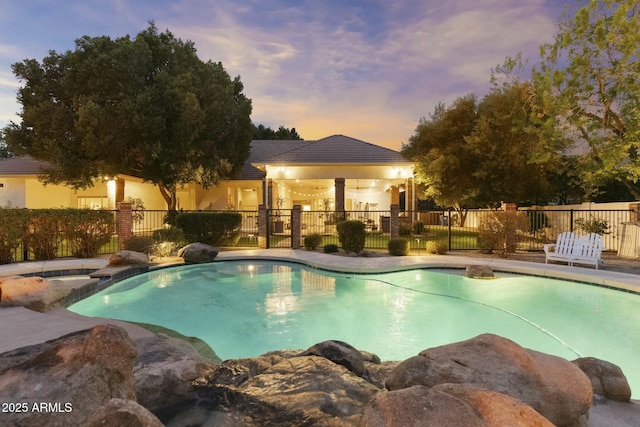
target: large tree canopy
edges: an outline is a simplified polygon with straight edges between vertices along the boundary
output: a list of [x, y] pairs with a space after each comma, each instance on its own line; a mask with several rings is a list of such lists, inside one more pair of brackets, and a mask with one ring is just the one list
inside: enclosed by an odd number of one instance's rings
[[541, 51], [543, 61], [534, 71], [533, 75], [537, 91], [538, 117], [545, 123], [548, 133], [547, 141], [552, 149], [564, 148], [580, 154], [580, 169], [584, 180], [592, 186], [598, 186], [613, 178], [620, 180], [626, 184], [636, 198], [640, 200], [640, 18], [640, 0], [590, 0], [587, 5], [577, 11], [573, 17], [566, 15], [559, 25], [559, 31], [553, 44], [542, 46]]
[[194, 181], [206, 187], [234, 175], [248, 156], [253, 129], [250, 118], [252, 102], [244, 95], [240, 78], [231, 79], [220, 63], [199, 60], [193, 42], [178, 40], [168, 31], [161, 34], [153, 23], [133, 39], [128, 36], [113, 40], [108, 37], [84, 37], [77, 40], [75, 50], [60, 54], [53, 51], [40, 63], [32, 58], [13, 65], [14, 74], [25, 84], [18, 91], [18, 101], [22, 105], [21, 124], [12, 123], [4, 129], [4, 137], [11, 150], [18, 154], [29, 154], [35, 158], [49, 161], [52, 165], [43, 178], [48, 182], [65, 183], [76, 188], [91, 186], [95, 178], [123, 174], [137, 176], [158, 186], [170, 209], [176, 208], [176, 186]]

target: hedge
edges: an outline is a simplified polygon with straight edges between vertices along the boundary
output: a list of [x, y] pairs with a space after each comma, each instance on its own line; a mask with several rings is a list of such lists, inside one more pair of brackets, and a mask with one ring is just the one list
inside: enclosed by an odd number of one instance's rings
[[183, 231], [185, 240], [189, 243], [197, 242], [209, 244], [215, 246], [235, 246], [239, 241], [241, 234], [242, 215], [240, 213], [228, 212], [181, 212], [176, 215], [175, 221], [176, 225]]

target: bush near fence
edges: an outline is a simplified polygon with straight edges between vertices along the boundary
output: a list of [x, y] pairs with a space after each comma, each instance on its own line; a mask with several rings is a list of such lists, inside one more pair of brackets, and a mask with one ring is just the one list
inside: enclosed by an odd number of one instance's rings
[[0, 235], [0, 263], [7, 263], [15, 261], [21, 258], [19, 249], [32, 254], [35, 260], [48, 260], [67, 255], [86, 258], [96, 256], [103, 247], [111, 241], [115, 228], [114, 212], [103, 210], [74, 209], [66, 208], [63, 209], [40, 209], [36, 210], [16, 209], [0, 209], [0, 221], [3, 225]]
[[241, 236], [242, 215], [234, 212], [180, 212], [175, 219], [175, 224], [183, 231], [185, 240], [190, 243], [195, 242], [199, 242], [209, 244], [215, 246], [235, 246], [238, 242]]

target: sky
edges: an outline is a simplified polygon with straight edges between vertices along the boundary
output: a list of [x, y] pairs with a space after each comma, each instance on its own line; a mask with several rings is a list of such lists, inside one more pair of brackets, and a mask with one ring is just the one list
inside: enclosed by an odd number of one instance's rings
[[[0, 127], [19, 120], [16, 93], [20, 83], [11, 70], [11, 64], [27, 59], [42, 61], [51, 49], [61, 54], [75, 48], [75, 40], [85, 35], [119, 37], [138, 34], [153, 20], [160, 31], [169, 30], [178, 38], [194, 42], [200, 59], [221, 62], [232, 78], [239, 75], [244, 85], [244, 93], [253, 103], [252, 122], [276, 129], [281, 125], [295, 129], [306, 141], [341, 134], [397, 150], [412, 136], [421, 117], [428, 117], [440, 101], [449, 105], [457, 98], [471, 92], [483, 97], [489, 90], [491, 69], [519, 53], [532, 65], [539, 61], [539, 45], [552, 42], [565, 5], [562, 0], [165, 0], [0, 0]], [[576, 0], [567, 0], [567, 4], [575, 5]]]

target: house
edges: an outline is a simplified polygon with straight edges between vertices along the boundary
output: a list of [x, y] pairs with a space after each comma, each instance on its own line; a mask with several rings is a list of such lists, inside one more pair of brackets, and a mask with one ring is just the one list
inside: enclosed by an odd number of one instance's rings
[[[274, 209], [289, 209], [294, 205], [300, 205], [304, 211], [366, 211], [388, 210], [390, 205], [405, 200], [404, 209], [415, 210], [413, 175], [413, 164], [396, 151], [342, 135], [336, 135], [313, 141], [297, 140], [252, 140], [250, 155], [237, 178], [207, 189], [195, 184], [188, 184], [177, 190], [178, 207], [187, 210], [228, 210], [257, 211], [259, 205], [263, 204]], [[77, 190], [61, 185], [44, 185], [38, 179], [41, 168], [47, 165], [28, 156], [0, 159], [0, 207], [50, 208], [55, 207], [100, 208], [115, 209], [118, 202], [130, 197], [142, 199], [147, 210], [165, 210], [166, 206], [156, 187], [133, 176], [105, 177], [89, 189]], [[400, 197], [405, 190], [407, 197]]]

